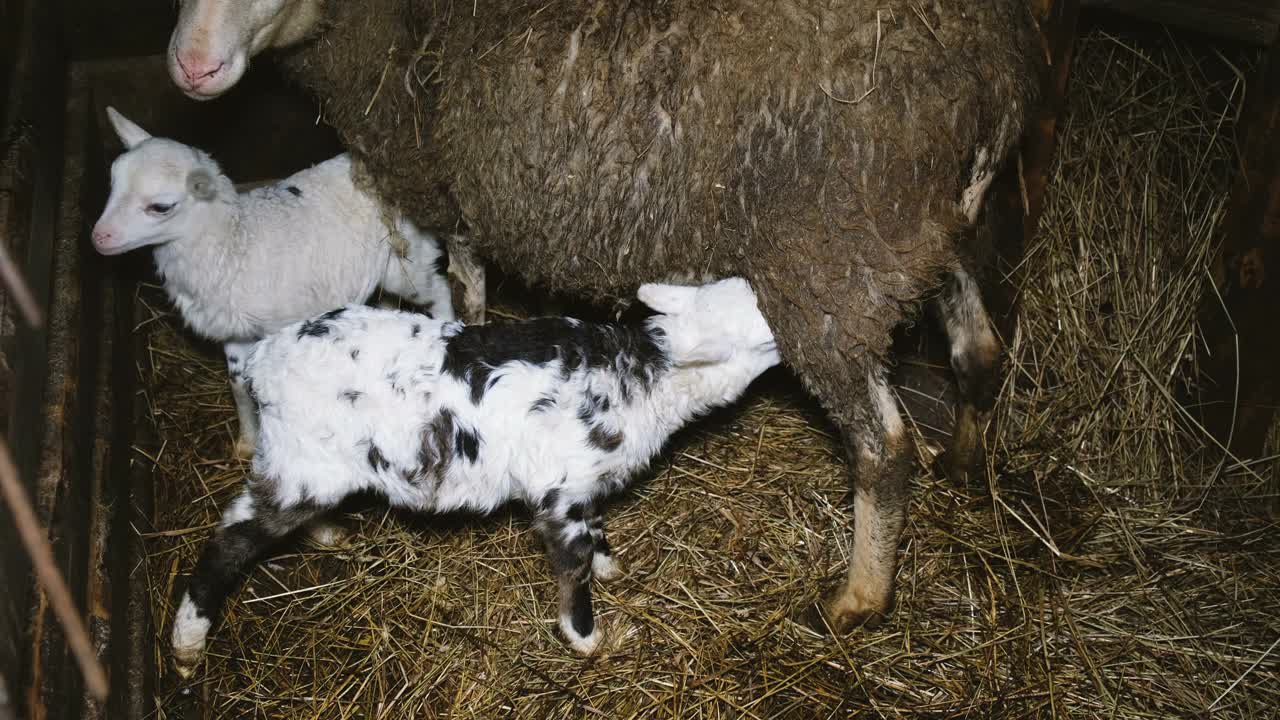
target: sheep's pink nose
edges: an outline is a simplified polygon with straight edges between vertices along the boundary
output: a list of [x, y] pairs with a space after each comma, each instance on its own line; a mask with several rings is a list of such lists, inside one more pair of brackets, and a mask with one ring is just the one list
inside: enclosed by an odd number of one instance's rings
[[218, 74], [226, 64], [224, 61], [208, 59], [189, 54], [178, 53], [176, 57], [176, 61], [183, 73], [187, 82], [192, 89], [197, 88]]
[[92, 241], [96, 246], [101, 247], [110, 243], [112, 239], [112, 235], [111, 231], [96, 227], [92, 230]]

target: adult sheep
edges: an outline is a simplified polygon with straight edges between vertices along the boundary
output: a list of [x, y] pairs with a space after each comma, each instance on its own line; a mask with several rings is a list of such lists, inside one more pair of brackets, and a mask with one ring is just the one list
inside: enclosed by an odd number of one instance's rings
[[[847, 580], [824, 607], [835, 630], [882, 617], [891, 605], [897, 546], [904, 523], [912, 445], [886, 380], [891, 334], [947, 276], [938, 304], [952, 347], [952, 364], [964, 399], [952, 453], [966, 459], [977, 434], [976, 413], [990, 404], [999, 347], [974, 284], [962, 269], [956, 239], [977, 217], [987, 185], [1021, 132], [1044, 57], [1026, 0], [923, 4], [904, 0], [736, 0], [489, 2], [438, 0], [353, 0], [324, 6], [326, 33], [286, 59], [298, 79], [319, 95], [324, 116], [367, 163], [381, 193], [425, 228], [451, 228], [465, 222], [480, 255], [535, 284], [603, 299], [629, 296], [639, 284], [690, 274], [749, 278], [784, 357], [831, 414], [853, 464], [855, 538]], [[258, 49], [226, 29], [226, 14], [197, 11], [226, 0], [186, 0], [182, 18], [217, 18], [223, 25], [177, 29], [182, 37], [220, 38], [226, 58]], [[254, 0], [264, 5], [303, 8], [307, 0]]]

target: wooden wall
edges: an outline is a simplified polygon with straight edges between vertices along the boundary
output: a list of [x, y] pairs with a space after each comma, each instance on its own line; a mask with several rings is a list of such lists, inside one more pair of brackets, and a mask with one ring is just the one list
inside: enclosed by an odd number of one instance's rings
[[0, 519], [0, 718], [133, 718], [153, 714], [151, 693], [153, 625], [148, 606], [131, 577], [140, 549], [135, 529], [150, 525], [149, 477], [132, 455], [134, 368], [131, 338], [134, 285], [151, 271], [147, 254], [106, 259], [90, 250], [86, 234], [106, 201], [109, 162], [121, 149], [104, 122], [103, 106], [113, 104], [154, 131], [210, 150], [237, 181], [283, 176], [340, 152], [334, 133], [315, 124], [314, 104], [301, 93], [285, 86], [268, 61], [259, 61], [242, 85], [217, 102], [197, 103], [182, 96], [168, 80], [163, 57], [176, 12], [173, 0], [0, 0], [0, 238], [15, 254], [50, 320], [46, 329], [34, 332], [15, 322], [14, 307], [0, 291], [0, 432], [9, 440], [42, 522], [48, 527], [58, 561], [114, 682], [111, 700], [105, 707], [88, 701], [43, 592], [32, 585], [26, 556], [3, 509]]
[[[6, 0], [0, 8], [0, 35], [4, 35], [0, 109], [0, 237], [24, 271], [37, 299], [45, 304], [51, 285], [51, 252], [57, 206], [60, 159], [62, 84], [65, 67], [56, 28], [59, 17], [55, 4], [35, 0]], [[48, 371], [46, 334], [15, 322], [14, 307], [7, 301], [0, 305], [0, 384], [4, 389], [3, 425], [16, 462], [33, 495], [37, 489], [36, 477], [46, 425], [40, 403]], [[11, 701], [19, 702], [27, 660], [28, 619], [32, 598], [27, 591], [29, 562], [7, 517], [0, 524], [0, 612], [0, 670]]]

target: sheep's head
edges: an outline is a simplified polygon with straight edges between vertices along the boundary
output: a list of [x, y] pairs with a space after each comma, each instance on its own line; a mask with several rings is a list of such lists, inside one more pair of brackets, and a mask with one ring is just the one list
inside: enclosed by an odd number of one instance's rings
[[190, 98], [206, 101], [223, 94], [237, 83], [247, 68], [251, 57], [270, 47], [281, 47], [298, 43], [316, 27], [321, 16], [320, 0], [181, 0], [178, 22], [171, 36], [168, 52], [168, 67], [172, 80]]
[[654, 310], [671, 318], [666, 324], [672, 360], [678, 365], [717, 364], [732, 362], [743, 362], [760, 372], [779, 362], [780, 358], [772, 332], [758, 307], [756, 296], [748, 282], [741, 278], [731, 278], [700, 286], [647, 284], [640, 287], [636, 297]]
[[195, 208], [209, 203], [216, 198], [220, 173], [213, 161], [201, 151], [171, 140], [155, 138], [112, 108], [106, 108], [110, 121], [127, 150], [113, 162], [111, 170], [111, 190], [105, 209], [93, 228], [92, 241], [96, 250], [103, 255], [117, 255], [140, 247], [168, 242], [184, 235], [197, 214]]

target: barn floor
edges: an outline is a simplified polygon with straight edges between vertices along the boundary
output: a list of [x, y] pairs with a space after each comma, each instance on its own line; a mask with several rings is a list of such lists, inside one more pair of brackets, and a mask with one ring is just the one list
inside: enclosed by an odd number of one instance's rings
[[1019, 321], [996, 423], [993, 480], [962, 484], [930, 471], [923, 452], [903, 547], [897, 612], [882, 628], [833, 639], [812, 634], [790, 620], [839, 577], [847, 562], [852, 521], [842, 459], [819, 412], [785, 371], [768, 374], [743, 403], [681, 435], [652, 476], [610, 509], [610, 533], [626, 574], [596, 591], [611, 649], [585, 661], [570, 654], [553, 624], [555, 590], [538, 541], [519, 510], [489, 518], [409, 518], [371, 505], [346, 518], [353, 536], [337, 550], [319, 550], [299, 540], [262, 565], [232, 603], [189, 695], [169, 668], [167, 645], [175, 596], [222, 507], [236, 492], [246, 465], [227, 458], [236, 425], [220, 355], [186, 336], [154, 287], [141, 289], [142, 382], [156, 442], [136, 449], [156, 469], [156, 530], [146, 533], [146, 569], [157, 627], [158, 718], [578, 718], [809, 718], [927, 714], [934, 717], [1266, 718], [1280, 706], [1280, 547], [1276, 456], [1245, 465], [1220, 463], [1175, 402], [1195, 343], [1194, 316], [1234, 160], [1233, 127], [1253, 57], [1149, 31], [1092, 27], [1079, 43], [1058, 162], [1040, 235], [1029, 245]]

